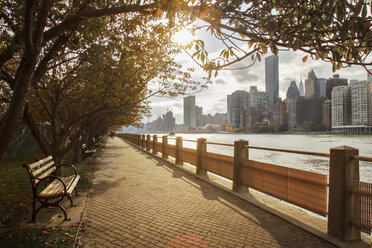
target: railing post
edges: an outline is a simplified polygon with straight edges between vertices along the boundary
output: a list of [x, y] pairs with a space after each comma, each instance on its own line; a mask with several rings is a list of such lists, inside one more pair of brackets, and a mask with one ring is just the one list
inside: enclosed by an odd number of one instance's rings
[[330, 153], [329, 184], [329, 193], [328, 216], [328, 234], [337, 237], [342, 240], [347, 241], [357, 240], [361, 239], [360, 231], [357, 230], [351, 223], [353, 216], [353, 198], [352, 189], [354, 180], [359, 180], [359, 162], [353, 159], [353, 157], [359, 154], [359, 150], [351, 147], [343, 146], [331, 148]]
[[207, 173], [207, 171], [203, 169], [202, 162], [202, 154], [207, 151], [207, 147], [206, 140], [205, 138], [198, 138], [197, 141], [196, 161], [196, 174], [202, 175], [206, 175]]
[[146, 135], [144, 134], [142, 134], [142, 149], [145, 149], [145, 147]]
[[166, 136], [162, 136], [162, 158], [167, 159], [168, 157], [167, 151], [166, 150], [168, 142], [168, 137]]
[[157, 135], [154, 135], [153, 138], [153, 144], [152, 142], [153, 148], [153, 154], [157, 154], [157, 146], [156, 148], [157, 144]]
[[148, 134], [147, 136], [146, 143], [146, 151], [149, 151], [150, 149], [150, 147], [149, 144], [150, 146], [149, 142], [150, 144], [151, 135]]
[[233, 175], [233, 191], [240, 192], [246, 192], [248, 189], [248, 187], [242, 184], [242, 177], [241, 173], [242, 163], [242, 159], [246, 159], [248, 156], [247, 152], [248, 150], [243, 146], [248, 145], [248, 141], [243, 140], [239, 140], [234, 142], [234, 154]]
[[139, 146], [140, 146], [141, 139], [141, 135], [139, 134], [135, 135], [137, 136], [137, 140], [136, 145]]
[[176, 136], [176, 149], [175, 153], [176, 159], [175, 163], [180, 165], [184, 163], [183, 162], [181, 159], [181, 150], [183, 146], [183, 144], [182, 137], [178, 136], [177, 138]]

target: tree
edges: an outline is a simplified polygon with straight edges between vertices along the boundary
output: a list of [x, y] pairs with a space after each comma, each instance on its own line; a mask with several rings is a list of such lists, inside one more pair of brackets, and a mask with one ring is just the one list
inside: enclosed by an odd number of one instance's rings
[[226, 48], [222, 50], [218, 58], [207, 59], [207, 53], [204, 48], [203, 41], [196, 41], [194, 45], [196, 52], [192, 55], [200, 58], [205, 69], [211, 71], [220, 69], [248, 57], [254, 62], [259, 59], [270, 50], [273, 54], [277, 54], [280, 48], [303, 51], [308, 54], [301, 59], [305, 62], [309, 56], [333, 63], [333, 71], [346, 66], [359, 65], [365, 68], [372, 65], [369, 55], [372, 49], [372, 32], [371, 28], [372, 21], [370, 0], [350, 1], [342, 0], [338, 1], [330, 0], [317, 1], [301, 0], [273, 0], [263, 1], [253, 0], [249, 1], [237, 0], [235, 1], [203, 1], [204, 5], [195, 4], [193, 8], [192, 13], [209, 24], [207, 28], [214, 36], [225, 44]]
[[[301, 50], [316, 58], [331, 62], [335, 71], [343, 66], [356, 65], [366, 66], [371, 64], [367, 59], [372, 47], [371, 17], [368, 13], [368, 1], [343, 1], [326, 0], [320, 1], [298, 0], [275, 0], [264, 1], [254, 0], [248, 1], [238, 0], [234, 1], [190, 0], [146, 0], [140, 1], [124, 0], [114, 1], [110, 0], [104, 1], [76, 0], [72, 1], [32, 0], [6, 0], [1, 3], [1, 48], [0, 59], [2, 95], [11, 95], [9, 102], [2, 106], [0, 124], [0, 156], [4, 153], [22, 117], [27, 97], [31, 87], [37, 87], [40, 80], [51, 67], [56, 66], [54, 62], [68, 42], [77, 42], [71, 54], [85, 49], [99, 32], [105, 33], [105, 25], [110, 22], [112, 17], [122, 14], [133, 16], [141, 16], [145, 15], [160, 19], [165, 15], [171, 28], [176, 23], [192, 23], [197, 17], [208, 24], [207, 29], [227, 46], [217, 58], [209, 58], [202, 41], [196, 41], [193, 47], [196, 51], [192, 54], [210, 74], [250, 56], [253, 62], [260, 59], [270, 49], [276, 55], [280, 47], [296, 50]], [[248, 48], [242, 48], [239, 44], [248, 44]]]
[[[103, 22], [97, 18], [125, 13], [150, 14], [149, 8], [155, 7], [154, 3], [150, 4], [133, 4], [129, 1], [80, 1], [24, 0], [18, 1], [11, 0], [1, 2], [1, 46], [0, 63], [2, 84], [6, 86], [11, 94], [11, 98], [0, 120], [0, 156], [4, 153], [22, 117], [27, 97], [31, 86], [37, 86], [44, 73], [50, 69], [50, 65], [69, 41], [73, 38], [78, 42], [77, 37], [85, 38], [88, 42], [103, 27], [98, 23]], [[75, 52], [88, 43], [83, 42], [82, 46], [76, 45]]]
[[[75, 59], [64, 63], [57, 62], [58, 66], [48, 71], [40, 81], [39, 86], [32, 89], [24, 113], [24, 117], [32, 132], [45, 154], [51, 154], [58, 165], [65, 155], [73, 146], [80, 147], [81, 143], [91, 144], [111, 126], [116, 125], [132, 124], [138, 122], [144, 114], [148, 113], [146, 99], [155, 94], [172, 95], [182, 93], [189, 88], [198, 87], [199, 83], [191, 80], [189, 72], [182, 71], [180, 66], [173, 61], [173, 57], [179, 51], [170, 41], [169, 28], [161, 23], [151, 23], [151, 18], [146, 17], [126, 18], [118, 16], [121, 22], [113, 21], [105, 33], [98, 36], [94, 43]], [[40, 123], [49, 123], [51, 135], [49, 137], [39, 130]], [[66, 61], [70, 54], [67, 48], [59, 60]], [[139, 21], [143, 22], [142, 28], [134, 28]], [[149, 90], [149, 83], [154, 87]]]

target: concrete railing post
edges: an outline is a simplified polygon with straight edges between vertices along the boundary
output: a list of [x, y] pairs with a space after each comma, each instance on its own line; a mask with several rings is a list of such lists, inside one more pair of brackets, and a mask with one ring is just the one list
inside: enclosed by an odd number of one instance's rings
[[162, 158], [167, 159], [168, 157], [167, 151], [166, 150], [168, 142], [168, 137], [166, 136], [162, 136]]
[[359, 240], [361, 237], [360, 233], [351, 223], [353, 216], [353, 195], [351, 191], [353, 186], [354, 180], [359, 180], [359, 162], [353, 159], [353, 157], [359, 154], [359, 150], [351, 147], [343, 146], [331, 148], [330, 153], [329, 184], [329, 193], [328, 216], [328, 234], [337, 237], [342, 240], [346, 241]]
[[153, 138], [153, 154], [157, 154], [157, 135], [154, 135]]
[[178, 136], [177, 138], [176, 136], [176, 149], [175, 153], [176, 159], [175, 163], [178, 164], [183, 164], [183, 162], [181, 158], [181, 152], [183, 145], [182, 137]]
[[150, 143], [151, 135], [148, 134], [147, 136], [146, 143], [146, 151], [149, 151], [150, 149]]
[[248, 189], [248, 187], [242, 184], [241, 172], [242, 164], [242, 159], [246, 159], [248, 156], [247, 150], [248, 149], [243, 146], [248, 145], [248, 141], [243, 140], [239, 140], [234, 142], [234, 154], [233, 175], [233, 191], [240, 192], [246, 192]]
[[196, 174], [202, 175], [206, 175], [208, 171], [203, 169], [202, 160], [202, 154], [207, 151], [207, 147], [206, 140], [205, 138], [198, 138], [197, 141], [196, 162]]

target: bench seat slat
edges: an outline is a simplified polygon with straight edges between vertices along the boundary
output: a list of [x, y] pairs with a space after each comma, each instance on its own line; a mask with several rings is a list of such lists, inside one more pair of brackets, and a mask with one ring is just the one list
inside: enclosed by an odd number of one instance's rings
[[[58, 197], [63, 195], [64, 193], [64, 189], [62, 183], [58, 180], [53, 180], [43, 191], [38, 194], [38, 198], [45, 199], [50, 199]], [[66, 177], [62, 177], [60, 178], [64, 181], [67, 190], [66, 195], [71, 195], [72, 192], [76, 186], [76, 185], [79, 180], [80, 176], [76, 176], [72, 176]]]
[[52, 161], [47, 164], [32, 172], [31, 175], [34, 177], [41, 173], [42, 172], [46, 170], [52, 166], [54, 165], [54, 161]]
[[32, 169], [46, 162], [47, 162], [47, 161], [52, 159], [52, 156], [49, 156], [45, 158], [34, 163], [27, 165], [28, 169]]
[[80, 178], [80, 175], [77, 175], [75, 179], [73, 180], [66, 193], [67, 195], [71, 195], [78, 182]]

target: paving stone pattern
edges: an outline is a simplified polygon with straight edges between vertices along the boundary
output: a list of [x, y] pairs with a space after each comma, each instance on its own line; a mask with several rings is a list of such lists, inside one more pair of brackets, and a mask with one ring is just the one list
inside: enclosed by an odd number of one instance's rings
[[87, 231], [82, 240], [84, 247], [335, 247], [329, 243], [303, 230], [212, 185], [211, 185], [128, 144], [118, 138], [109, 139], [103, 154], [99, 159], [100, 163], [100, 169], [97, 173], [91, 196], [88, 203], [85, 217], [87, 224]]

